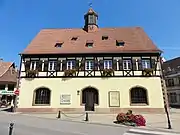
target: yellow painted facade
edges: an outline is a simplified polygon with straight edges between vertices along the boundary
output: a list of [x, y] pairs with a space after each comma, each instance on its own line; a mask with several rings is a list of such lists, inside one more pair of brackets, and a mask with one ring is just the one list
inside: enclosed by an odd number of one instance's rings
[[[99, 105], [96, 106], [96, 108], [109, 108], [109, 101], [108, 92], [111, 91], [119, 91], [120, 95], [120, 104], [119, 108], [163, 108], [164, 106], [163, 101], [163, 97], [161, 85], [161, 81], [159, 77], [122, 77], [120, 78], [71, 78], [67, 79], [57, 78], [37, 78], [30, 80], [23, 78], [21, 80], [20, 94], [18, 107], [21, 108], [41, 108], [39, 107], [46, 108], [83, 108], [85, 107], [81, 105], [82, 92], [81, 94], [82, 89], [83, 89], [89, 86], [93, 87], [97, 89], [99, 93]], [[130, 95], [129, 93], [131, 88], [135, 87], [138, 86], [145, 88], [147, 91], [148, 99], [148, 103], [150, 104], [143, 106], [131, 106], [130, 103]], [[51, 92], [51, 99], [50, 106], [33, 106], [33, 92], [37, 89], [42, 87], [50, 88]], [[61, 105], [60, 102], [60, 95], [62, 94], [70, 94], [71, 96], [71, 101], [69, 105]], [[79, 95], [78, 96], [78, 91], [80, 91]]]

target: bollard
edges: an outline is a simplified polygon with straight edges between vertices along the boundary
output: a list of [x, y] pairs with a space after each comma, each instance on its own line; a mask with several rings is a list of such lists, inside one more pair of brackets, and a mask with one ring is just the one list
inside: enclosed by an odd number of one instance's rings
[[58, 114], [57, 118], [60, 119], [61, 117], [61, 111], [59, 111]]
[[89, 121], [88, 112], [86, 112], [86, 114], [85, 121]]
[[11, 111], [9, 112], [14, 112], [14, 109], [12, 105], [10, 109]]
[[14, 123], [10, 123], [9, 131], [9, 135], [12, 135], [12, 131], [13, 129]]

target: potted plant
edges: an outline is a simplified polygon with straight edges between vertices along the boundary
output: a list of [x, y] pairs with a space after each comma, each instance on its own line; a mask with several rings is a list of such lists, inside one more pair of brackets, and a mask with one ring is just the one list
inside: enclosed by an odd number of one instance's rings
[[142, 72], [143, 76], [152, 76], [153, 74], [154, 69], [150, 68], [145, 68]]
[[114, 70], [112, 69], [103, 69], [102, 77], [103, 76], [112, 76], [114, 72]]
[[38, 70], [27, 70], [26, 72], [26, 76], [30, 78], [33, 78], [37, 76], [38, 72]]
[[74, 69], [67, 69], [69, 70], [65, 70], [64, 73], [65, 76], [76, 76], [76, 70]]

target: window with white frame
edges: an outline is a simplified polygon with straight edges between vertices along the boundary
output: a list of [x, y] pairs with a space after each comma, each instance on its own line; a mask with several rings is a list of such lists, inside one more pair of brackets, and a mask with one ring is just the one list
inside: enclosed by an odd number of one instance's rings
[[131, 60], [123, 60], [123, 69], [126, 70], [131, 70], [132, 64]]
[[149, 59], [146, 59], [142, 60], [142, 67], [143, 69], [150, 68], [151, 68], [151, 63]]
[[67, 61], [67, 69], [74, 69], [75, 67], [75, 60], [71, 60]]
[[104, 60], [104, 69], [112, 69], [112, 60]]
[[56, 67], [56, 61], [49, 61], [48, 70], [49, 71], [55, 71]]
[[85, 63], [85, 70], [93, 70], [94, 68], [94, 61], [92, 60], [87, 60]]
[[31, 61], [30, 68], [30, 70], [36, 70], [37, 62], [35, 61]]

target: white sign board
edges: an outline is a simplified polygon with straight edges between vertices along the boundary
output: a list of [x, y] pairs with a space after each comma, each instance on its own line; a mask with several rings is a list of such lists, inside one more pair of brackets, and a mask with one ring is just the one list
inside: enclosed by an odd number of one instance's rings
[[61, 94], [60, 97], [60, 104], [68, 105], [71, 104], [71, 94]]
[[109, 107], [119, 107], [120, 105], [120, 95], [119, 91], [109, 91]]

